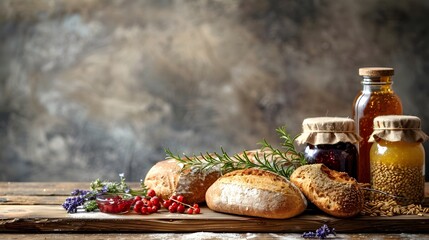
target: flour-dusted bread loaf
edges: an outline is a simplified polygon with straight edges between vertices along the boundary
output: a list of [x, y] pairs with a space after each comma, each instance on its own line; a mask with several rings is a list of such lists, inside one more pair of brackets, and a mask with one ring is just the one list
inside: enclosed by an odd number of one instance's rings
[[267, 171], [256, 169], [248, 169], [244, 170], [237, 170], [226, 174], [221, 177], [214, 183], [210, 186], [206, 193], [206, 202], [208, 207], [215, 211], [233, 214], [278, 219], [284, 219], [293, 217], [303, 212], [307, 206], [307, 202], [300, 190], [285, 178], [273, 173]]
[[364, 201], [364, 197], [363, 192], [357, 181], [353, 178], [349, 177], [347, 173], [334, 171], [321, 164], [308, 164], [300, 167], [294, 171], [290, 178], [291, 182], [298, 186], [308, 199], [323, 211], [333, 216], [340, 217], [351, 217], [356, 215], [363, 209]]
[[154, 189], [158, 196], [164, 199], [168, 199], [172, 195], [184, 195], [184, 202], [191, 204], [196, 203], [200, 203], [205, 201], [205, 193], [209, 186], [219, 178], [221, 174], [219, 170], [214, 169], [210, 169], [202, 171], [195, 169], [189, 169], [182, 171], [182, 165], [173, 159], [169, 159], [157, 163], [150, 169], [145, 178], [144, 182], [147, 187], [151, 189]]

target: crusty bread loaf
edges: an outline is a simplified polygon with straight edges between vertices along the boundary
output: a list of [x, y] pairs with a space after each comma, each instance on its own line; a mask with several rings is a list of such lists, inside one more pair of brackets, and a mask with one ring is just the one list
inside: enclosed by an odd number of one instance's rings
[[[155, 190], [158, 196], [166, 199], [175, 194], [178, 195], [184, 195], [186, 203], [199, 203], [205, 201], [205, 193], [208, 188], [216, 179], [220, 177], [221, 173], [219, 169], [211, 169], [197, 170], [195, 169], [182, 171], [182, 165], [172, 158], [167, 160], [164, 160], [157, 163], [150, 169], [145, 178], [144, 182], [147, 187]], [[263, 155], [259, 149], [255, 150], [246, 151], [246, 156], [253, 162], [256, 154]], [[244, 157], [243, 152], [239, 156]]]
[[290, 178], [291, 182], [298, 186], [308, 199], [324, 212], [337, 217], [349, 217], [357, 215], [363, 208], [364, 200], [363, 191], [354, 178], [348, 176], [347, 173], [334, 171], [321, 164], [308, 164], [300, 167], [294, 171]]
[[215, 211], [234, 214], [261, 217], [279, 219], [289, 218], [297, 215], [301, 213], [306, 209], [307, 203], [305, 198], [298, 188], [291, 183], [285, 178], [270, 172], [258, 169], [248, 169], [244, 170], [237, 170], [226, 174], [221, 177], [214, 183], [210, 186], [206, 193], [206, 202], [208, 207]]
[[221, 174], [219, 170], [213, 169], [204, 170], [204, 171], [193, 169], [189, 169], [182, 171], [182, 165], [172, 158], [168, 160], [160, 161], [151, 168], [147, 174], [144, 181], [145, 185], [150, 189], [154, 189], [158, 196], [164, 199], [168, 199], [171, 195], [183, 195], [185, 203], [193, 204], [194, 203], [200, 203], [205, 201], [205, 193], [208, 188], [215, 180], [219, 178]]

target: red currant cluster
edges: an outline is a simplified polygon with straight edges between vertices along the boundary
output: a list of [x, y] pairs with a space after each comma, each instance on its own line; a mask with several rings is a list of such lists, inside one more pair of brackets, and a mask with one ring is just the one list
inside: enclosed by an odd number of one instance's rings
[[[147, 197], [142, 198], [141, 196], [135, 196], [133, 203], [134, 207], [133, 208], [135, 212], [141, 214], [145, 215], [155, 213], [161, 208], [161, 199], [157, 196], [155, 191], [153, 189], [149, 189], [147, 193]], [[198, 214], [200, 213], [200, 209], [197, 203], [192, 206], [184, 203], [184, 196], [180, 195], [178, 196], [173, 196], [166, 200], [162, 201], [162, 206], [164, 206], [169, 212], [173, 213], [177, 212], [179, 213]]]
[[[169, 212], [174, 213], [176, 212], [181, 213], [194, 214], [198, 214], [200, 213], [200, 209], [198, 204], [193, 204], [193, 206], [184, 203], [184, 196], [180, 195], [177, 196], [173, 195], [168, 200], [164, 200], [163, 202], [163, 206], [169, 210]], [[189, 207], [186, 209], [184, 208]]]
[[149, 189], [147, 193], [147, 198], [143, 198], [140, 196], [136, 196], [134, 199], [134, 206], [133, 208], [135, 212], [141, 214], [145, 215], [155, 213], [161, 208], [160, 201], [160, 200], [156, 195], [155, 191], [153, 189]]

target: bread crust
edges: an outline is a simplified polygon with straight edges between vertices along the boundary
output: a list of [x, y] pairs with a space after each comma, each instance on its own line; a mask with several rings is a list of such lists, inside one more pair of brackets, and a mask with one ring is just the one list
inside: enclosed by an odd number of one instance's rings
[[172, 158], [167, 160], [164, 160], [157, 163], [150, 169], [145, 178], [144, 183], [149, 189], [154, 189], [158, 196], [163, 199], [167, 199], [173, 195], [184, 195], [184, 202], [189, 204], [205, 202], [205, 193], [209, 186], [219, 178], [221, 174], [219, 170], [213, 169], [207, 170], [187, 169], [182, 171], [182, 165]]
[[333, 216], [343, 218], [355, 216], [363, 209], [364, 201], [364, 197], [363, 192], [357, 181], [353, 178], [349, 177], [347, 173], [334, 171], [321, 164], [308, 164], [300, 167], [294, 171], [290, 178], [290, 181], [300, 188], [304, 195], [321, 210]]
[[300, 190], [285, 178], [270, 172], [258, 169], [247, 169], [243, 170], [238, 170], [228, 173], [221, 177], [213, 184], [209, 188], [206, 193], [206, 202], [208, 207], [215, 211], [233, 214], [268, 218], [279, 219], [284, 219], [293, 217], [303, 212], [307, 206], [307, 202]]

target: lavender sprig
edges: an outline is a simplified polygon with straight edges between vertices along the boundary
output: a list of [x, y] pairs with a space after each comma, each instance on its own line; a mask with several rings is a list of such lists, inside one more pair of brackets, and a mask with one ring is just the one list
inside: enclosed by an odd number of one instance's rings
[[78, 207], [83, 205], [85, 203], [85, 199], [83, 195], [77, 195], [79, 196], [68, 197], [63, 204], [62, 203], [63, 208], [67, 210], [67, 213], [76, 213]]
[[302, 236], [304, 238], [315, 238], [324, 239], [328, 237], [328, 235], [333, 234], [335, 237], [336, 235], [335, 228], [330, 229], [325, 223], [323, 226], [322, 226], [314, 232], [304, 232]]

